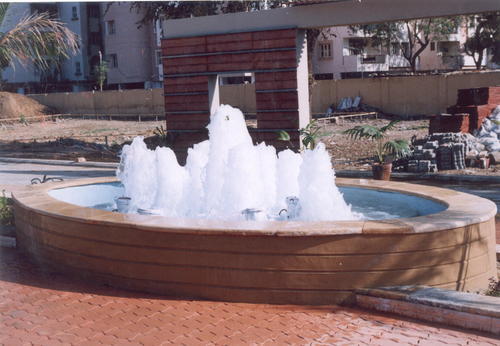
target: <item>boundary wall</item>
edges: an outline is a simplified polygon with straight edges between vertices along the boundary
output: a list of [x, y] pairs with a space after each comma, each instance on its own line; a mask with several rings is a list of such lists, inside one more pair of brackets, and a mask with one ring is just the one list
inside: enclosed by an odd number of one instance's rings
[[[455, 73], [442, 75], [428, 76], [393, 77], [318, 81], [312, 90], [312, 113], [324, 113], [328, 106], [333, 103], [337, 104], [344, 97], [352, 97], [360, 95], [363, 103], [380, 109], [384, 112], [403, 116], [422, 115], [432, 115], [446, 112], [446, 108], [457, 103], [457, 93], [459, 89], [475, 88], [500, 85], [500, 71]], [[43, 104], [55, 108], [61, 113], [84, 114], [103, 114], [107, 113], [128, 115], [146, 114], [164, 114], [164, 92], [161, 88], [149, 90], [135, 90], [92, 92], [42, 94], [27, 95]], [[230, 104], [252, 114], [256, 112], [255, 86], [251, 84], [243, 85], [228, 85], [220, 87], [220, 99], [222, 104]]]

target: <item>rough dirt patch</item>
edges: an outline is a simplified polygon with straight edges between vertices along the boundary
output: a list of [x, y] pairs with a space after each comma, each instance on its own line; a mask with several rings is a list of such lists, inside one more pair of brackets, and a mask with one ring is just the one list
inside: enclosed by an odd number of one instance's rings
[[[84, 157], [89, 161], [112, 161], [117, 162], [119, 153], [123, 144], [130, 142], [135, 136], [140, 135], [146, 137], [153, 148], [161, 142], [154, 134], [156, 127], [165, 127], [165, 121], [148, 121], [138, 122], [134, 121], [62, 119], [57, 119], [52, 121], [30, 122], [23, 124], [19, 122], [0, 125], [0, 157], [59, 159], [74, 160], [78, 157]], [[332, 156], [332, 162], [335, 169], [370, 170], [374, 155], [374, 143], [367, 140], [351, 140], [341, 133], [351, 127], [361, 124], [368, 124], [379, 127], [388, 123], [390, 119], [366, 119], [355, 121], [347, 121], [343, 124], [323, 123], [322, 130], [330, 135], [320, 138]], [[396, 128], [388, 133], [388, 139], [400, 138], [410, 140], [413, 136], [420, 138], [428, 134], [428, 120], [406, 120], [397, 124]], [[500, 175], [500, 164], [486, 169], [469, 168], [461, 171], [442, 171], [441, 174], [465, 174]], [[255, 120], [251, 120], [246, 123], [252, 127], [256, 126]]]
[[0, 92], [0, 119], [22, 119], [52, 114], [55, 114], [55, 110], [44, 105], [24, 95], [6, 92]]
[[24, 123], [17, 122], [5, 124], [0, 124], [0, 157], [57, 159], [74, 160], [79, 157], [84, 157], [89, 161], [119, 161], [118, 155], [123, 144], [129, 142], [136, 136], [153, 137], [156, 127], [165, 126], [165, 121], [149, 121], [145, 122], [96, 120], [62, 119], [54, 119], [35, 122], [28, 121]]

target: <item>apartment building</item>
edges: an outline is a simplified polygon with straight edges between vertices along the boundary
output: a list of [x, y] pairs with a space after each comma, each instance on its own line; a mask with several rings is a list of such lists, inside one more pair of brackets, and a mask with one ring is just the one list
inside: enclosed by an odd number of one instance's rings
[[130, 11], [130, 3], [66, 2], [51, 2], [49, 3], [11, 3], [0, 26], [0, 31], [4, 32], [10, 30], [24, 17], [36, 12], [48, 12], [61, 21], [80, 38], [80, 47], [77, 53], [69, 58], [61, 61], [54, 57], [50, 62], [51, 68], [46, 71], [42, 71], [32, 64], [23, 66], [16, 62], [2, 72], [3, 85], [10, 90], [22, 93], [67, 92], [97, 89], [95, 70], [101, 59], [100, 54], [107, 62], [108, 69], [105, 89], [151, 88], [161, 87], [162, 74], [160, 42], [161, 34], [160, 26], [151, 24], [138, 28], [136, 23], [141, 18], [140, 14]]
[[[130, 3], [124, 2], [53, 2], [49, 3], [11, 3], [0, 28], [3, 33], [13, 27], [22, 17], [31, 13], [48, 11], [53, 14], [79, 36], [81, 43], [79, 51], [69, 59], [62, 61], [54, 61], [53, 67], [48, 71], [40, 71], [33, 64], [25, 67], [18, 64], [3, 71], [2, 77], [5, 84], [12, 90], [22, 92], [77, 91], [97, 89], [95, 70], [100, 60], [100, 53], [107, 62], [108, 68], [105, 89], [157, 88], [162, 86], [163, 73], [161, 61], [160, 41], [162, 34], [160, 23], [151, 23], [138, 28], [137, 22], [142, 18], [142, 14], [130, 10]], [[388, 73], [398, 73], [409, 70], [409, 64], [402, 54], [408, 47], [408, 40], [403, 29], [399, 41], [391, 43], [390, 47], [375, 45], [371, 39], [363, 36], [361, 32], [355, 33], [345, 26], [341, 27], [324, 28], [317, 40], [313, 56], [311, 60], [313, 72], [317, 79], [337, 79], [367, 76], [375, 72]], [[432, 41], [420, 56], [417, 65], [418, 71], [432, 71], [455, 70], [475, 67], [473, 59], [463, 53], [463, 45], [467, 37], [471, 35], [475, 27], [475, 22], [470, 22], [458, 28], [457, 32], [442, 40]], [[252, 83], [252, 76], [227, 76], [221, 81], [225, 84], [240, 83]], [[484, 64], [489, 60], [485, 53]]]
[[120, 89], [141, 88], [153, 88], [162, 86], [161, 47], [160, 49], [161, 30], [159, 24], [152, 23], [139, 27], [136, 23], [142, 18], [142, 14], [130, 10], [130, 4], [125, 2], [116, 2], [109, 6], [105, 3], [100, 4], [103, 14], [104, 30], [103, 34], [105, 55], [108, 62], [107, 82], [108, 88]]
[[[398, 73], [409, 70], [410, 65], [403, 55], [404, 51], [409, 48], [408, 37], [402, 28], [398, 42], [391, 42], [390, 47], [385, 47], [374, 44], [372, 38], [364, 37], [361, 32], [352, 32], [347, 26], [324, 28], [317, 40], [312, 61], [313, 72], [317, 79], [332, 79], [355, 78], [371, 75], [375, 72]], [[475, 27], [474, 22], [468, 22], [459, 27], [456, 32], [443, 39], [432, 41], [420, 55], [417, 62], [417, 71], [444, 71], [476, 68], [473, 59], [462, 51], [467, 37], [471, 36]], [[483, 58], [483, 66], [488, 62], [488, 53]]]
[[80, 38], [80, 47], [77, 53], [68, 59], [60, 61], [53, 57], [50, 62], [51, 68], [47, 71], [41, 71], [32, 64], [21, 66], [18, 62], [14, 62], [14, 66], [6, 68], [2, 73], [2, 78], [7, 86], [12, 90], [23, 92], [75, 91], [91, 89], [94, 82], [93, 71], [95, 66], [99, 61], [99, 51], [103, 51], [100, 22], [100, 6], [95, 3], [86, 3], [74, 2], [56, 3], [11, 3], [0, 26], [0, 31], [5, 32], [12, 28], [25, 16], [37, 12], [49, 12], [67, 25]]

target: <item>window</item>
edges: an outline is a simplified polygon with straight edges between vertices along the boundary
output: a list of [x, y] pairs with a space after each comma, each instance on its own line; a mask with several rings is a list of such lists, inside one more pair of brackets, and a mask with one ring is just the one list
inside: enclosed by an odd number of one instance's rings
[[75, 62], [75, 75], [80, 76], [82, 74], [81, 71], [81, 63], [79, 62]]
[[100, 17], [100, 13], [99, 8], [100, 5], [88, 4], [87, 6], [88, 16], [90, 17], [94, 17], [98, 18]]
[[398, 42], [395, 42], [391, 43], [391, 54], [394, 55], [401, 55], [401, 47], [399, 43]]
[[409, 51], [410, 47], [408, 42], [402, 42], [402, 47], [403, 55], [405, 56], [409, 56]]
[[435, 42], [431, 42], [430, 45], [430, 49], [431, 51], [435, 51], [436, 47], [436, 46]]
[[332, 57], [332, 47], [331, 42], [323, 42], [319, 44], [320, 52], [320, 58], [323, 59], [328, 59]]
[[78, 20], [78, 13], [77, 8], [78, 7], [74, 6], [72, 8], [72, 18], [70, 19], [74, 20]]
[[157, 51], [156, 54], [156, 64], [158, 65], [162, 64], [162, 56], [161, 51]]
[[349, 55], [362, 55], [367, 45], [366, 39], [362, 38], [350, 38], [349, 37], [348, 42]]
[[49, 16], [52, 17], [57, 17], [58, 15], [58, 9], [57, 4], [51, 3], [45, 3], [41, 2], [39, 3], [31, 3], [30, 6], [31, 12], [32, 14], [39, 13], [48, 12]]
[[107, 59], [109, 63], [111, 68], [116, 68], [118, 67], [118, 63], [117, 54], [110, 54], [109, 56], [108, 54], [108, 59]]
[[110, 35], [115, 34], [115, 21], [113, 20], [111, 20], [106, 22], [107, 30], [107, 34]]

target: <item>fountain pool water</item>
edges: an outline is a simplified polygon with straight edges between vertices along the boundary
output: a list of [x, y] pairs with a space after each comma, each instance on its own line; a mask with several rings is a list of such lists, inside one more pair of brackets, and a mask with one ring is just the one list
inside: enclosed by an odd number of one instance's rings
[[[359, 215], [361, 220], [377, 220], [414, 217], [422, 216], [437, 213], [446, 209], [446, 205], [430, 199], [399, 192], [382, 191], [364, 188], [343, 186], [338, 188], [347, 204], [351, 205], [353, 213]], [[50, 190], [49, 195], [58, 200], [78, 206], [110, 211], [117, 210], [116, 202], [119, 197], [124, 195], [124, 186], [119, 182], [107, 183], [86, 185]]]

